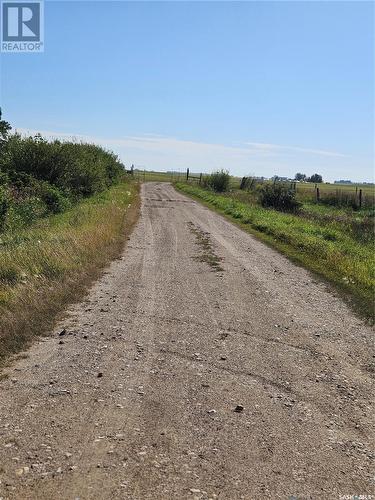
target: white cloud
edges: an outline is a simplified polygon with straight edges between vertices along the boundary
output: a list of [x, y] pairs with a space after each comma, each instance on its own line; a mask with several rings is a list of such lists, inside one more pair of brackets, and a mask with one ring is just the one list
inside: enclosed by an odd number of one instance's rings
[[292, 146], [279, 145], [275, 144], [262, 143], [252, 142], [246, 142], [246, 144], [257, 150], [265, 152], [270, 152], [281, 151], [285, 150], [294, 152], [311, 154], [324, 156], [337, 157], [347, 157], [347, 155], [341, 153], [323, 150], [318, 149], [304, 148]]

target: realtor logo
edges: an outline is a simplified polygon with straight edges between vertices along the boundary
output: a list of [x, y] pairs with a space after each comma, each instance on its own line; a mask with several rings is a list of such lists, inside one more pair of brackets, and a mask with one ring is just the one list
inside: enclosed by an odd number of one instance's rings
[[1, 1], [1, 52], [42, 52], [44, 49], [44, 22], [43, 1], [38, 1], [25, 0], [21, 2], [7, 1]]

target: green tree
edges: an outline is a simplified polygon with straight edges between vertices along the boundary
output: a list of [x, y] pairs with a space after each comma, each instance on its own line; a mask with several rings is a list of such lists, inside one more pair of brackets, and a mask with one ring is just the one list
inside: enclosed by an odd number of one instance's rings
[[306, 174], [301, 173], [297, 173], [296, 172], [294, 180], [295, 179], [297, 181], [305, 181], [307, 176], [306, 175]]
[[8, 133], [11, 129], [11, 127], [9, 123], [4, 120], [2, 120], [2, 111], [0, 107], [0, 146], [6, 141], [8, 137]]
[[307, 178], [308, 182], [317, 183], [322, 183], [323, 181], [322, 175], [315, 173], [308, 179]]

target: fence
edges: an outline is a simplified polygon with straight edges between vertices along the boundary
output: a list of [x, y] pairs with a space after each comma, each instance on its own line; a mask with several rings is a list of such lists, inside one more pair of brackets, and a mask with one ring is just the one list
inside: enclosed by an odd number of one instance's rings
[[374, 186], [344, 186], [338, 189], [337, 185], [321, 183], [300, 183], [293, 181], [283, 181], [275, 180], [271, 181], [267, 180], [248, 177], [243, 177], [238, 188], [245, 190], [252, 191], [256, 190], [258, 186], [268, 182], [278, 183], [295, 192], [297, 199], [303, 202], [312, 202], [341, 207], [349, 207], [357, 209], [366, 208], [375, 208], [375, 193]]
[[186, 181], [189, 182], [195, 182], [201, 186], [203, 174], [202, 173], [198, 174], [191, 174], [189, 169], [188, 167], [186, 174]]
[[348, 188], [341, 189], [328, 184], [315, 185], [314, 187], [306, 188], [302, 185], [298, 184], [295, 189], [298, 197], [302, 201], [308, 201], [341, 207], [364, 208], [374, 208], [375, 204], [374, 190], [361, 188], [357, 186], [350, 189]]
[[[366, 209], [375, 209], [375, 192], [374, 185], [343, 185], [320, 183], [318, 184], [301, 182], [277, 180], [270, 181], [266, 179], [253, 177], [246, 177], [240, 178], [231, 176], [230, 181], [230, 187], [231, 191], [235, 191], [239, 190], [256, 192], [260, 185], [265, 183], [276, 182], [281, 184], [290, 189], [295, 191], [297, 199], [303, 202], [312, 203], [318, 203], [340, 207], [346, 207]], [[157, 172], [135, 169], [133, 168], [126, 172], [140, 181], [148, 181], [187, 182], [199, 185], [203, 184], [203, 179], [206, 174], [200, 173], [192, 173], [189, 168], [185, 171]]]

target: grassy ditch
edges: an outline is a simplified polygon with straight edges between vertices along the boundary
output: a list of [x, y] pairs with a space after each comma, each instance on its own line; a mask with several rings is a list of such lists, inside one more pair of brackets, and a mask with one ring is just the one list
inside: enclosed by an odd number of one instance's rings
[[127, 235], [137, 219], [139, 203], [138, 183], [122, 181], [109, 189], [81, 201], [65, 212], [40, 219], [27, 228], [0, 234], [0, 365], [7, 355], [18, 352], [26, 346], [34, 336], [43, 333], [52, 325], [58, 314], [62, 312], [67, 304], [81, 297], [85, 289], [99, 274], [101, 269], [120, 253]]
[[177, 182], [176, 188], [202, 202], [214, 209], [291, 258], [296, 262], [317, 273], [335, 285], [356, 310], [374, 322], [374, 271], [375, 265], [373, 240], [366, 237], [362, 240], [353, 232], [352, 221], [338, 218], [309, 218], [296, 214], [285, 213], [237, 200], [230, 195], [218, 195], [211, 191], [195, 186]]

